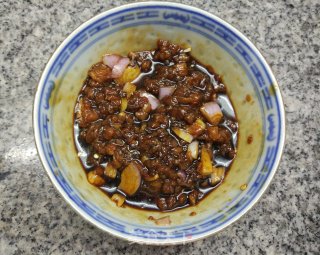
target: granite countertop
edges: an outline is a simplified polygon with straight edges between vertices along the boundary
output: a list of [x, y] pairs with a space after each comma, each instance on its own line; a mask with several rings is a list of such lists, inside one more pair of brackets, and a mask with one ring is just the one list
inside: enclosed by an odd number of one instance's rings
[[285, 103], [287, 123], [287, 141], [280, 167], [270, 187], [258, 204], [236, 223], [214, 236], [190, 244], [167, 247], [144, 246], [117, 239], [89, 224], [73, 211], [61, 197], [50, 182], [39, 160], [34, 142], [32, 124], [32, 105], [37, 82], [46, 63], [54, 50], [66, 36], [82, 23], [93, 16], [112, 7], [127, 3], [123, 0], [113, 1], [41, 1], [35, 0], [21, 1], [1, 1], [0, 9], [0, 149], [0, 254], [133, 254], [206, 254], [210, 253], [259, 254], [320, 254], [320, 130], [320, 4], [318, 0], [279, 0], [265, 1], [245, 0], [199, 1], [193, 0], [181, 2], [201, 8], [219, 16], [235, 26], [253, 41], [270, 64], [281, 87]]

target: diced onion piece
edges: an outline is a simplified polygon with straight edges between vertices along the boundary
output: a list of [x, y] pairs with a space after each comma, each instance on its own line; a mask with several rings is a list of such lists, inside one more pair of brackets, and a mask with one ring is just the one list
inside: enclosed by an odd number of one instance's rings
[[167, 96], [168, 96], [172, 95], [175, 90], [175, 87], [171, 87], [173, 86], [169, 87], [161, 87], [159, 90], [159, 98], [160, 100]]
[[158, 219], [156, 219], [153, 221], [157, 224], [156, 225], [166, 226], [164, 225], [170, 225], [171, 223], [170, 216], [166, 216]]
[[203, 133], [203, 132], [206, 128], [206, 124], [200, 119], [197, 119], [192, 125], [188, 127], [188, 131], [191, 135], [196, 136], [198, 136]]
[[130, 61], [129, 58], [121, 58], [117, 64], [116, 62], [116, 66], [115, 64], [112, 70], [112, 78], [117, 78], [121, 77], [121, 76], [128, 65]]
[[212, 173], [210, 179], [210, 181], [211, 185], [215, 185], [219, 183], [223, 180], [225, 174], [225, 170], [224, 167], [213, 167]]
[[222, 119], [223, 115], [221, 111], [220, 107], [217, 103], [213, 102], [207, 102], [209, 103], [205, 103], [200, 109], [200, 111], [202, 114], [208, 121], [209, 122], [214, 125], [219, 124], [220, 120]]
[[99, 187], [105, 184], [105, 179], [104, 181], [103, 177], [99, 176], [96, 172], [97, 171], [90, 171], [87, 176], [88, 182], [91, 184]]
[[144, 92], [140, 94], [142, 95], [140, 96], [146, 97], [148, 100], [151, 106], [151, 109], [154, 110], [160, 105], [160, 101], [153, 95], [149, 93], [145, 92]]
[[117, 79], [116, 80], [118, 84], [123, 85], [127, 83], [127, 82], [131, 82], [135, 80], [140, 74], [141, 72], [139, 67], [138, 66], [132, 67], [133, 66], [128, 66], [124, 71], [122, 75]]
[[198, 158], [199, 148], [198, 149], [199, 145], [199, 142], [198, 141], [194, 141], [188, 145], [188, 147], [187, 156], [192, 159], [196, 159]]
[[111, 68], [113, 68], [119, 61], [122, 57], [118, 55], [114, 54], [106, 54], [103, 58], [103, 63]]
[[132, 162], [122, 171], [121, 176], [121, 181], [118, 187], [121, 190], [129, 196], [130, 196], [134, 195], [139, 188], [141, 183], [141, 175], [138, 166], [135, 162]]
[[195, 122], [197, 125], [203, 129], [207, 128], [206, 127], [206, 124], [201, 120], [203, 119], [198, 118]]
[[115, 202], [118, 207], [120, 207], [124, 204], [125, 200], [125, 197], [123, 195], [119, 194], [113, 194], [111, 198], [112, 201]]
[[199, 170], [200, 174], [204, 176], [208, 176], [208, 175], [212, 174], [213, 170], [212, 161], [210, 153], [208, 149], [204, 147], [202, 147], [201, 152], [201, 161], [199, 166]]
[[124, 92], [126, 92], [128, 98], [129, 97], [136, 91], [136, 85], [132, 84], [134, 83], [127, 82], [124, 86], [123, 89]]
[[178, 137], [189, 143], [191, 143], [193, 139], [193, 136], [184, 130], [180, 128], [174, 127], [173, 126], [172, 130]]
[[153, 176], [144, 177], [145, 180], [148, 181], [154, 181], [158, 179], [160, 177], [158, 176], [160, 175], [156, 174]]
[[128, 103], [127, 98], [121, 98], [121, 101], [120, 112], [124, 112], [127, 108]]
[[116, 168], [110, 163], [108, 163], [104, 171], [104, 174], [108, 177], [113, 179], [116, 178], [117, 172]]

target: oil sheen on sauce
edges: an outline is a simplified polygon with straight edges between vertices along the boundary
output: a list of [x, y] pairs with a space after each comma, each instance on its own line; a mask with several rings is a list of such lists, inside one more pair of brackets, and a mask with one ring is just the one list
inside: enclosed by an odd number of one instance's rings
[[[217, 101], [220, 106], [224, 116], [224, 122], [218, 125], [228, 129], [232, 135], [232, 143], [234, 148], [237, 148], [238, 128], [236, 113], [231, 102], [227, 94], [218, 94]], [[131, 206], [137, 209], [158, 210], [154, 200], [148, 197], [141, 192], [139, 194], [132, 197], [126, 197], [126, 206]], [[87, 164], [87, 159], [90, 149], [79, 140], [79, 135], [80, 129], [74, 117], [74, 139], [76, 148], [78, 152], [78, 155], [85, 171], [90, 171], [93, 166]], [[213, 146], [214, 164], [217, 166], [222, 166], [226, 169], [224, 178], [226, 178], [229, 169], [234, 159], [229, 159], [216, 155], [216, 148]], [[103, 190], [110, 198], [116, 192], [122, 193], [117, 188], [120, 182], [119, 177], [118, 180], [106, 184], [99, 189]], [[197, 63], [196, 68], [210, 77], [210, 80], [213, 87], [218, 86], [218, 82], [212, 74], [208, 72], [207, 67]], [[152, 67], [148, 73], [141, 73], [137, 79], [133, 81], [139, 89], [139, 83], [143, 77], [153, 73], [155, 65], [164, 65], [159, 62], [152, 61]], [[223, 181], [222, 181], [216, 185], [204, 188], [200, 186], [197, 188], [204, 194], [200, 201], [201, 202], [203, 198], [213, 190], [220, 186]], [[190, 206], [188, 203], [183, 206], [175, 208], [171, 211]], [[235, 128], [231, 128], [230, 121], [237, 126]], [[175, 136], [170, 133], [170, 125], [167, 131], [179, 142]], [[106, 167], [107, 162], [101, 164], [101, 166]], [[192, 191], [182, 191], [187, 194]], [[75, 108], [77, 110], [77, 104]], [[151, 61], [151, 56], [149, 58]], [[152, 54], [153, 52], [148, 53]], [[140, 122], [137, 122], [138, 125]]]

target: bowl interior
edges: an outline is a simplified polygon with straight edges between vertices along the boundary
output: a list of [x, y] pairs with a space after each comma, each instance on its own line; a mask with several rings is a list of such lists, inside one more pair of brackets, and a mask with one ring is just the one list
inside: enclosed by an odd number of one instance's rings
[[[99, 227], [115, 235], [134, 241], [149, 243], [171, 243], [197, 239], [219, 230], [231, 223], [247, 211], [260, 196], [272, 178], [281, 152], [283, 140], [283, 109], [278, 87], [268, 67], [255, 48], [238, 32], [218, 18], [193, 8], [175, 4], [144, 3], [131, 5], [106, 12], [94, 18], [76, 30], [58, 49], [49, 62], [42, 76], [36, 96], [34, 114], [35, 132], [39, 154], [52, 181], [69, 203], [84, 217]], [[192, 48], [192, 54], [203, 63], [212, 65], [217, 73], [222, 75], [235, 109], [239, 122], [238, 153], [224, 183], [196, 206], [168, 213], [163, 213], [139, 210], [130, 207], [119, 208], [99, 189], [89, 184], [78, 157], [73, 138], [73, 113], [76, 99], [90, 66], [100, 60], [102, 55], [107, 52], [126, 55], [130, 51], [154, 49], [158, 38], [166, 39]], [[170, 215], [171, 226], [156, 226], [153, 221], [146, 220], [150, 216], [157, 218]], [[249, 145], [246, 140], [250, 134], [254, 141]], [[243, 191], [239, 188], [244, 184], [248, 184], [247, 189]], [[192, 212], [196, 212], [196, 216], [188, 216]]]

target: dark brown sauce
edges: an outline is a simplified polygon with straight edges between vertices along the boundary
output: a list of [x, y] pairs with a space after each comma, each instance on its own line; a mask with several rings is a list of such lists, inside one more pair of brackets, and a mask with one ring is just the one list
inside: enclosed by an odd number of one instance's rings
[[[220, 106], [224, 116], [224, 121], [218, 125], [229, 130], [232, 136], [232, 146], [236, 151], [238, 137], [239, 137], [237, 117], [233, 106], [228, 96], [227, 91], [222, 92], [224, 93], [218, 93], [217, 100]], [[213, 145], [214, 165], [217, 166], [222, 166], [226, 168], [224, 179], [219, 183], [214, 186], [202, 187], [200, 179], [197, 187], [199, 191], [203, 193], [199, 200], [201, 201], [213, 190], [220, 186], [225, 178], [226, 178], [234, 158], [230, 159], [217, 155], [217, 147]], [[131, 206], [137, 209], [159, 210], [155, 202], [155, 199], [142, 192], [139, 192], [131, 197], [126, 197], [125, 206]], [[80, 130], [78, 123], [76, 121], [74, 115], [74, 140], [76, 149], [79, 153], [79, 157], [82, 165], [86, 172], [89, 172], [94, 166], [87, 163], [87, 159], [90, 148], [78, 138]], [[215, 88], [223, 82], [221, 78], [217, 79], [218, 75], [216, 75], [211, 67], [209, 68], [201, 64], [197, 60], [196, 68], [210, 77], [211, 84]], [[124, 194], [116, 188], [120, 182], [120, 175], [118, 172], [116, 179], [111, 181], [107, 181], [106, 184], [100, 187], [102, 191], [110, 197], [116, 192]], [[149, 59], [153, 62], [150, 71], [146, 73], [141, 73], [139, 77], [133, 83], [137, 85], [138, 89], [144, 77], [152, 74], [156, 65], [164, 65], [160, 62], [153, 61], [150, 54]], [[100, 165], [104, 167], [110, 159], [107, 155], [100, 159]], [[190, 206], [188, 202], [182, 206], [178, 206], [170, 210], [165, 211], [171, 211], [176, 210]], [[167, 132], [179, 142], [179, 140], [173, 135], [170, 132], [171, 122], [167, 128]], [[135, 121], [135, 125], [141, 125], [141, 123], [149, 121], [147, 120], [141, 121]], [[182, 193], [189, 194], [192, 190], [184, 189]], [[77, 110], [77, 102], [75, 108]], [[151, 55], [154, 52], [150, 52]]]

